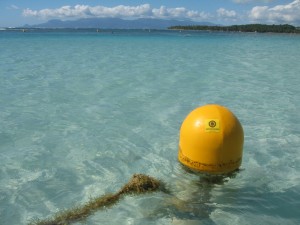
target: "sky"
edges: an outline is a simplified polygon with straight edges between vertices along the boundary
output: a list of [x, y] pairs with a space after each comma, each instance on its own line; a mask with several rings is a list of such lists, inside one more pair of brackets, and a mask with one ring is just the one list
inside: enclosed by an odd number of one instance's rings
[[108, 17], [127, 19], [146, 18], [174, 19], [183, 20], [191, 20], [201, 22], [209, 22], [224, 25], [258, 23], [269, 24], [288, 24], [300, 26], [300, 0], [122, 0], [124, 1], [116, 0], [0, 0], [0, 27], [14, 27], [18, 26], [40, 24], [52, 19], [69, 20], [73, 20], [81, 18]]

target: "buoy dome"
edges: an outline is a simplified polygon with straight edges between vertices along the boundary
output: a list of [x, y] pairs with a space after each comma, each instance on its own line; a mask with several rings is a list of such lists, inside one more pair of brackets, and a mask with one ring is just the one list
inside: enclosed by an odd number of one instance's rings
[[228, 109], [226, 107], [214, 104], [210, 104], [195, 109], [184, 120], [180, 129], [179, 147], [178, 160], [184, 165], [194, 170], [214, 174], [224, 174], [238, 169], [241, 164], [244, 138], [243, 128], [235, 115]]

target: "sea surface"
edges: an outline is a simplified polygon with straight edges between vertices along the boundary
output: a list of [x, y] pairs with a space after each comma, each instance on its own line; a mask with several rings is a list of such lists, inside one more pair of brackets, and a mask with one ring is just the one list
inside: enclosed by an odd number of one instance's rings
[[[147, 174], [163, 181], [170, 192], [158, 192], [142, 195], [130, 195], [123, 198], [115, 205], [96, 212], [85, 220], [73, 224], [144, 225], [187, 225], [206, 224], [229, 225], [300, 224], [300, 35], [288, 34], [277, 34], [171, 31], [147, 30], [105, 30], [98, 32], [94, 30], [31, 30], [27, 32], [0, 30], [0, 225], [23, 225], [38, 219], [49, 218], [60, 211], [84, 204], [92, 198], [117, 191], [136, 173]], [[180, 127], [184, 119], [193, 109], [213, 102], [227, 107], [240, 119], [245, 135], [242, 164], [240, 170], [232, 176], [213, 182], [183, 168], [177, 160]]]

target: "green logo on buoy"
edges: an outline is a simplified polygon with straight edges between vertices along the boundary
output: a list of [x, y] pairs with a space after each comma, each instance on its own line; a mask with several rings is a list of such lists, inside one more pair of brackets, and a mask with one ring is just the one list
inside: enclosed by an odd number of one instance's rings
[[205, 132], [219, 132], [220, 130], [220, 124], [219, 119], [208, 119], [206, 120], [205, 121]]

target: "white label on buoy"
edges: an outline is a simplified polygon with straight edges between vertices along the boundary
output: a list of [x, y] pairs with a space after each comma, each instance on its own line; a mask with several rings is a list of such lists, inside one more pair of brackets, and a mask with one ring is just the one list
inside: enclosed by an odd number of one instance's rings
[[220, 124], [219, 119], [208, 119], [206, 120], [205, 121], [205, 132], [219, 132], [220, 130]]

